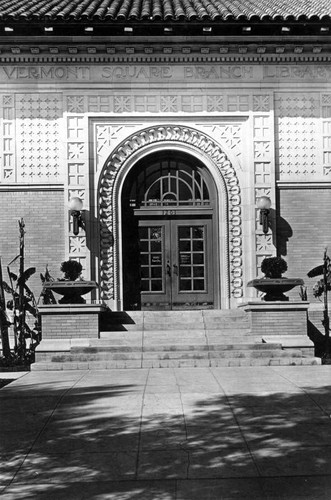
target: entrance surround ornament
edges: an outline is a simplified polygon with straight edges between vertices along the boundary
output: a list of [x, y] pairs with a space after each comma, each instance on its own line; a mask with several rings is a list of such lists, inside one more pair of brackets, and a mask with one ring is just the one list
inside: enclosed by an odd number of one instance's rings
[[190, 146], [194, 150], [204, 153], [214, 165], [220, 179], [227, 212], [223, 215], [226, 228], [225, 241], [227, 258], [226, 281], [227, 297], [241, 298], [243, 294], [242, 261], [241, 199], [239, 182], [234, 168], [226, 155], [215, 141], [204, 133], [189, 127], [173, 125], [164, 125], [144, 129], [137, 133], [131, 135], [116, 148], [108, 159], [101, 174], [99, 186], [100, 253], [100, 271], [101, 299], [106, 300], [119, 300], [119, 259], [117, 241], [119, 218], [117, 200], [114, 194], [118, 183], [119, 173], [127, 161], [142, 148], [159, 143]]

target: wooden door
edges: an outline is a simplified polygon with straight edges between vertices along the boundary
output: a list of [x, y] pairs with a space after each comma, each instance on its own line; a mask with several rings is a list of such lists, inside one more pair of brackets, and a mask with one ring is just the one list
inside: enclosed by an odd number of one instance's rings
[[212, 308], [214, 304], [213, 261], [213, 245], [212, 218], [196, 219], [183, 219], [174, 218], [163, 220], [139, 220], [140, 275], [141, 283], [141, 309], [173, 309]]

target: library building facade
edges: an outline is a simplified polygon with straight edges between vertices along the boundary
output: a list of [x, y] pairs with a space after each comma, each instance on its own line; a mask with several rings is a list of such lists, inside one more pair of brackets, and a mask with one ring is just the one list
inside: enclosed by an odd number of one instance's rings
[[[258, 12], [223, 15], [220, 2], [192, 2], [187, 10], [177, 2], [150, 3], [148, 15], [143, 13], [145, 3], [103, 2], [68, 3], [67, 8], [44, 7], [19, 9], [13, 16], [8, 6], [1, 9], [0, 72], [0, 220], [2, 261], [4, 265], [17, 255], [17, 219], [24, 218], [26, 234], [26, 261], [44, 274], [46, 265], [53, 276], [58, 277], [61, 262], [70, 258], [82, 263], [84, 279], [97, 281], [100, 294], [93, 296], [115, 310], [231, 309], [256, 296], [256, 291], [246, 284], [261, 274], [262, 259], [278, 255], [287, 260], [289, 277], [304, 278], [309, 301], [314, 302], [312, 287], [316, 280], [307, 277], [308, 270], [322, 263], [323, 251], [331, 242], [331, 48], [329, 13], [321, 12], [317, 1], [315, 11], [271, 18], [262, 0]], [[269, 202], [267, 227], [260, 225], [260, 199]], [[78, 232], [73, 225], [72, 211], [81, 212]], [[297, 287], [291, 294], [299, 300]], [[35, 290], [42, 285], [34, 278]]]

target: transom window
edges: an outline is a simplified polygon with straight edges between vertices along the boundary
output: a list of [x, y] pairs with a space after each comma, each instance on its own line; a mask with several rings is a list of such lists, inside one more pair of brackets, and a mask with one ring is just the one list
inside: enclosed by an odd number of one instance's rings
[[139, 171], [135, 170], [135, 178], [133, 179], [129, 202], [131, 207], [135, 208], [152, 207], [170, 207], [210, 205], [210, 198], [207, 186], [205, 181], [201, 175], [197, 165], [184, 159], [159, 158], [157, 159], [150, 158], [147, 165], [142, 162]]

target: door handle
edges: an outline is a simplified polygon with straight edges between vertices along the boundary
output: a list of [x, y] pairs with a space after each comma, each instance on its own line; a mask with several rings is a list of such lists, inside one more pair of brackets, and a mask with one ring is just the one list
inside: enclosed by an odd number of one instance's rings
[[166, 266], [167, 271], [166, 271], [169, 276], [171, 276], [171, 268], [170, 263], [168, 260]]
[[175, 276], [176, 275], [178, 275], [178, 267], [175, 263], [173, 266]]

